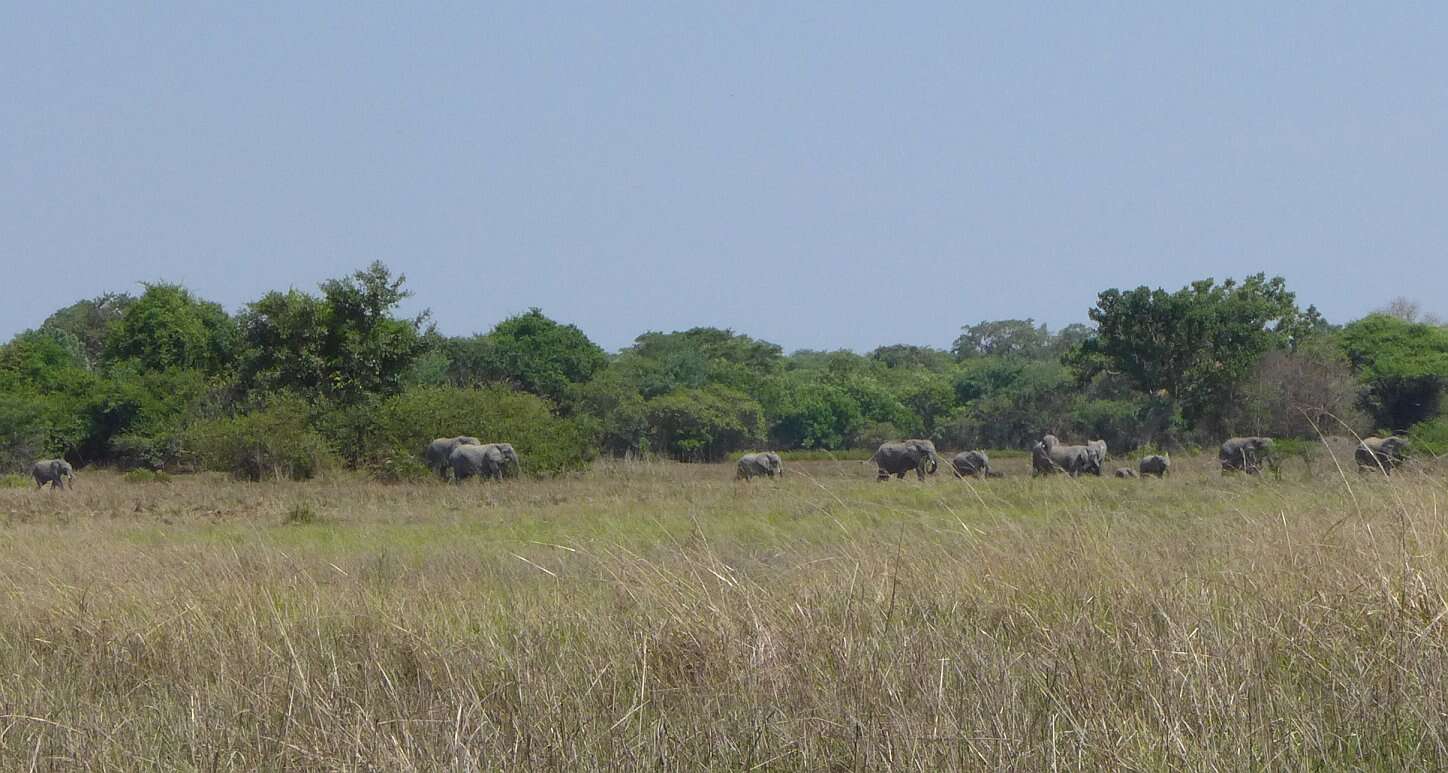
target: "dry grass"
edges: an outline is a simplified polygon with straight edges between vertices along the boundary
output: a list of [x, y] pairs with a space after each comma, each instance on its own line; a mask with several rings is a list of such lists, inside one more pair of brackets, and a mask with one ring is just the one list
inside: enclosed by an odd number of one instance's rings
[[0, 769], [470, 769], [509, 768], [1050, 769], [1440, 768], [1448, 765], [1447, 550], [1444, 470], [1416, 468], [1388, 482], [1321, 465], [1287, 468], [1281, 481], [1218, 477], [1206, 458], [1178, 460], [1168, 481], [1026, 479], [1016, 459], [1006, 480], [875, 483], [860, 463], [797, 463], [783, 482], [734, 483], [731, 466], [605, 465], [577, 479], [464, 486], [384, 486], [341, 477], [303, 484], [241, 484], [210, 476], [181, 476], [163, 484], [83, 472], [73, 492], [0, 491]]

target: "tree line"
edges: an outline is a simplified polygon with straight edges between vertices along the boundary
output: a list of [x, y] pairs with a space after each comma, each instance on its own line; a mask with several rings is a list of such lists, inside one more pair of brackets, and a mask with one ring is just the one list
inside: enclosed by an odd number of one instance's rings
[[73, 303], [0, 347], [0, 469], [18, 469], [43, 455], [124, 468], [226, 470], [245, 478], [308, 477], [333, 465], [363, 469], [382, 479], [416, 479], [427, 473], [418, 453], [430, 438], [464, 433], [511, 441], [538, 474], [579, 468], [598, 455], [654, 455], [686, 461], [714, 461], [751, 448], [844, 450], [904, 437], [928, 437], [944, 448], [1020, 448], [1049, 431], [1061, 437], [1103, 438], [1115, 449], [1211, 444], [1226, 434], [1295, 437], [1375, 431], [1406, 432], [1430, 451], [1448, 446], [1442, 394], [1448, 379], [1448, 330], [1404, 301], [1344, 326], [1330, 325], [1312, 306], [1302, 308], [1281, 277], [1197, 281], [1176, 291], [1145, 288], [1103, 290], [1084, 322], [1053, 331], [1027, 318], [966, 324], [950, 350], [901, 343], [868, 351], [795, 351], [730, 330], [710, 328], [644, 333], [620, 352], [608, 354], [578, 329], [531, 309], [475, 336], [444, 336], [425, 313], [409, 319], [396, 313], [408, 293], [403, 277], [376, 263], [349, 276], [322, 282], [316, 292], [270, 292], [233, 314], [175, 284], [148, 284], [139, 295], [116, 293]]

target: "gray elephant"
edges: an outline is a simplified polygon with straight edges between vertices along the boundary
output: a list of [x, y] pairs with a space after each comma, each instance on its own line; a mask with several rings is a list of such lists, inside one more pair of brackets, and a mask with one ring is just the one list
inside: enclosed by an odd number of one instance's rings
[[467, 444], [456, 446], [448, 458], [456, 482], [460, 482], [474, 476], [480, 476], [500, 481], [509, 468], [520, 469], [520, 461], [512, 446], [506, 442], [480, 445]]
[[451, 438], [438, 438], [430, 442], [423, 452], [427, 465], [439, 475], [443, 480], [447, 480], [451, 454], [454, 449], [462, 445], [482, 445], [481, 441], [475, 437], [467, 436], [459, 436]]
[[932, 441], [921, 439], [908, 439], [903, 441], [883, 443], [866, 463], [873, 462], [878, 466], [877, 481], [886, 481], [892, 474], [902, 480], [911, 469], [915, 471], [919, 479], [923, 481], [927, 473], [934, 474], [938, 470], [939, 456]]
[[1086, 445], [1089, 453], [1091, 453], [1098, 467], [1103, 464], [1108, 457], [1108, 450], [1106, 441], [1098, 439], [1089, 441]]
[[1392, 436], [1386, 438], [1372, 437], [1364, 438], [1354, 452], [1360, 472], [1377, 471], [1381, 470], [1384, 474], [1389, 474], [1406, 460], [1408, 448], [1408, 440]]
[[1123, 467], [1115, 469], [1114, 474], [1115, 478], [1129, 479], [1134, 479], [1138, 477], [1138, 472], [1130, 467]]
[[1263, 465], [1270, 462], [1273, 443], [1270, 437], [1231, 437], [1221, 445], [1219, 452], [1219, 461], [1223, 472], [1245, 472], [1249, 474], [1260, 474]]
[[1140, 473], [1144, 476], [1149, 475], [1159, 477], [1163, 477], [1169, 474], [1170, 462], [1169, 456], [1156, 454], [1143, 457], [1139, 462], [1138, 466]]
[[50, 483], [53, 489], [64, 489], [66, 480], [74, 481], [75, 476], [72, 466], [67, 462], [61, 459], [39, 460], [32, 465], [31, 472], [37, 484], [37, 488], [43, 488], [46, 483]]
[[952, 466], [958, 477], [974, 477], [978, 476], [993, 477], [988, 455], [979, 449], [959, 452], [952, 460]]
[[1064, 445], [1052, 434], [1047, 434], [1032, 447], [1032, 463], [1034, 475], [1052, 474], [1063, 471], [1073, 477], [1085, 473], [1100, 476], [1102, 472], [1101, 459], [1088, 445]]
[[750, 480], [757, 476], [766, 476], [772, 478], [783, 475], [782, 461], [779, 455], [773, 452], [764, 452], [745, 454], [739, 459], [737, 465], [736, 479]]

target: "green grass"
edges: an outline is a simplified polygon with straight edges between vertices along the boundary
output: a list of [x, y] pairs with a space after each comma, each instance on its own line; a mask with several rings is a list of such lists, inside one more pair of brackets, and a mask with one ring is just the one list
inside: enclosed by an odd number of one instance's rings
[[309, 483], [238, 483], [216, 475], [174, 476], [169, 486], [129, 485], [119, 476], [87, 471], [84, 486], [66, 492], [0, 490], [0, 770], [57, 767], [199, 769], [492, 769], [496, 768], [1045, 769], [1443, 768], [1445, 761], [1448, 552], [1444, 470], [1415, 464], [1393, 480], [1339, 473], [1329, 459], [1284, 467], [1281, 479], [1218, 476], [1211, 456], [1176, 456], [1169, 480], [1030, 479], [1025, 458], [1003, 458], [1004, 480], [876, 481], [859, 461], [793, 461], [784, 479], [734, 482], [731, 465], [600, 464], [588, 474], [471, 485], [385, 485], [339, 474]]

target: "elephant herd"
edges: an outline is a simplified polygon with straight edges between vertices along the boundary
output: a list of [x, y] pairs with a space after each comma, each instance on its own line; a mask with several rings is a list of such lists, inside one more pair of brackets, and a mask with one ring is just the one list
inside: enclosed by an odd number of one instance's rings
[[[428, 467], [445, 481], [450, 477], [458, 482], [474, 477], [496, 480], [521, 471], [520, 457], [510, 443], [484, 443], [471, 435], [434, 439], [423, 451]], [[1093, 440], [1081, 445], [1065, 445], [1054, 434], [1047, 434], [1031, 448], [1032, 475], [1037, 476], [1064, 472], [1072, 477], [1087, 474], [1101, 476], [1108, 451], [1105, 441]], [[932, 441], [923, 438], [882, 443], [866, 463], [876, 464], [878, 482], [894, 477], [902, 479], [913, 470], [919, 480], [937, 472], [941, 459]], [[1222, 443], [1217, 457], [1222, 473], [1258, 474], [1272, 463], [1273, 439], [1265, 437], [1232, 437]], [[1388, 475], [1407, 459], [1408, 441], [1398, 437], [1367, 437], [1355, 448], [1355, 459], [1360, 471], [1378, 471]], [[757, 477], [775, 478], [783, 474], [782, 458], [773, 451], [743, 455], [736, 464], [736, 479], [751, 480]], [[36, 461], [30, 470], [39, 488], [63, 489], [76, 478], [72, 466], [61, 458]], [[989, 457], [983, 450], [967, 450], [954, 455], [950, 464], [956, 477], [1002, 477], [1003, 473], [991, 469]], [[1141, 458], [1136, 468], [1119, 467], [1113, 473], [1116, 478], [1163, 477], [1169, 474], [1171, 463], [1169, 455], [1154, 454]]]
[[[1086, 474], [1102, 476], [1109, 451], [1104, 440], [1092, 440], [1080, 445], [1065, 445], [1054, 434], [1046, 434], [1031, 447], [1032, 476], [1065, 473], [1072, 477]], [[912, 439], [882, 444], [868, 461], [877, 464], [877, 480], [884, 481], [892, 476], [902, 479], [913, 470], [919, 479], [936, 472], [940, 457], [930, 440]], [[1233, 437], [1223, 442], [1219, 449], [1218, 460], [1222, 473], [1260, 474], [1264, 467], [1272, 464], [1273, 439], [1264, 437]], [[1361, 471], [1380, 471], [1388, 475], [1406, 460], [1408, 445], [1406, 439], [1369, 437], [1361, 441], [1354, 452], [1356, 461]], [[983, 450], [968, 450], [957, 453], [950, 463], [957, 477], [1001, 477], [1002, 473], [992, 470], [988, 456]], [[1170, 473], [1171, 459], [1167, 454], [1151, 454], [1141, 458], [1135, 467], [1118, 467], [1113, 474], [1116, 478], [1165, 477]]]

